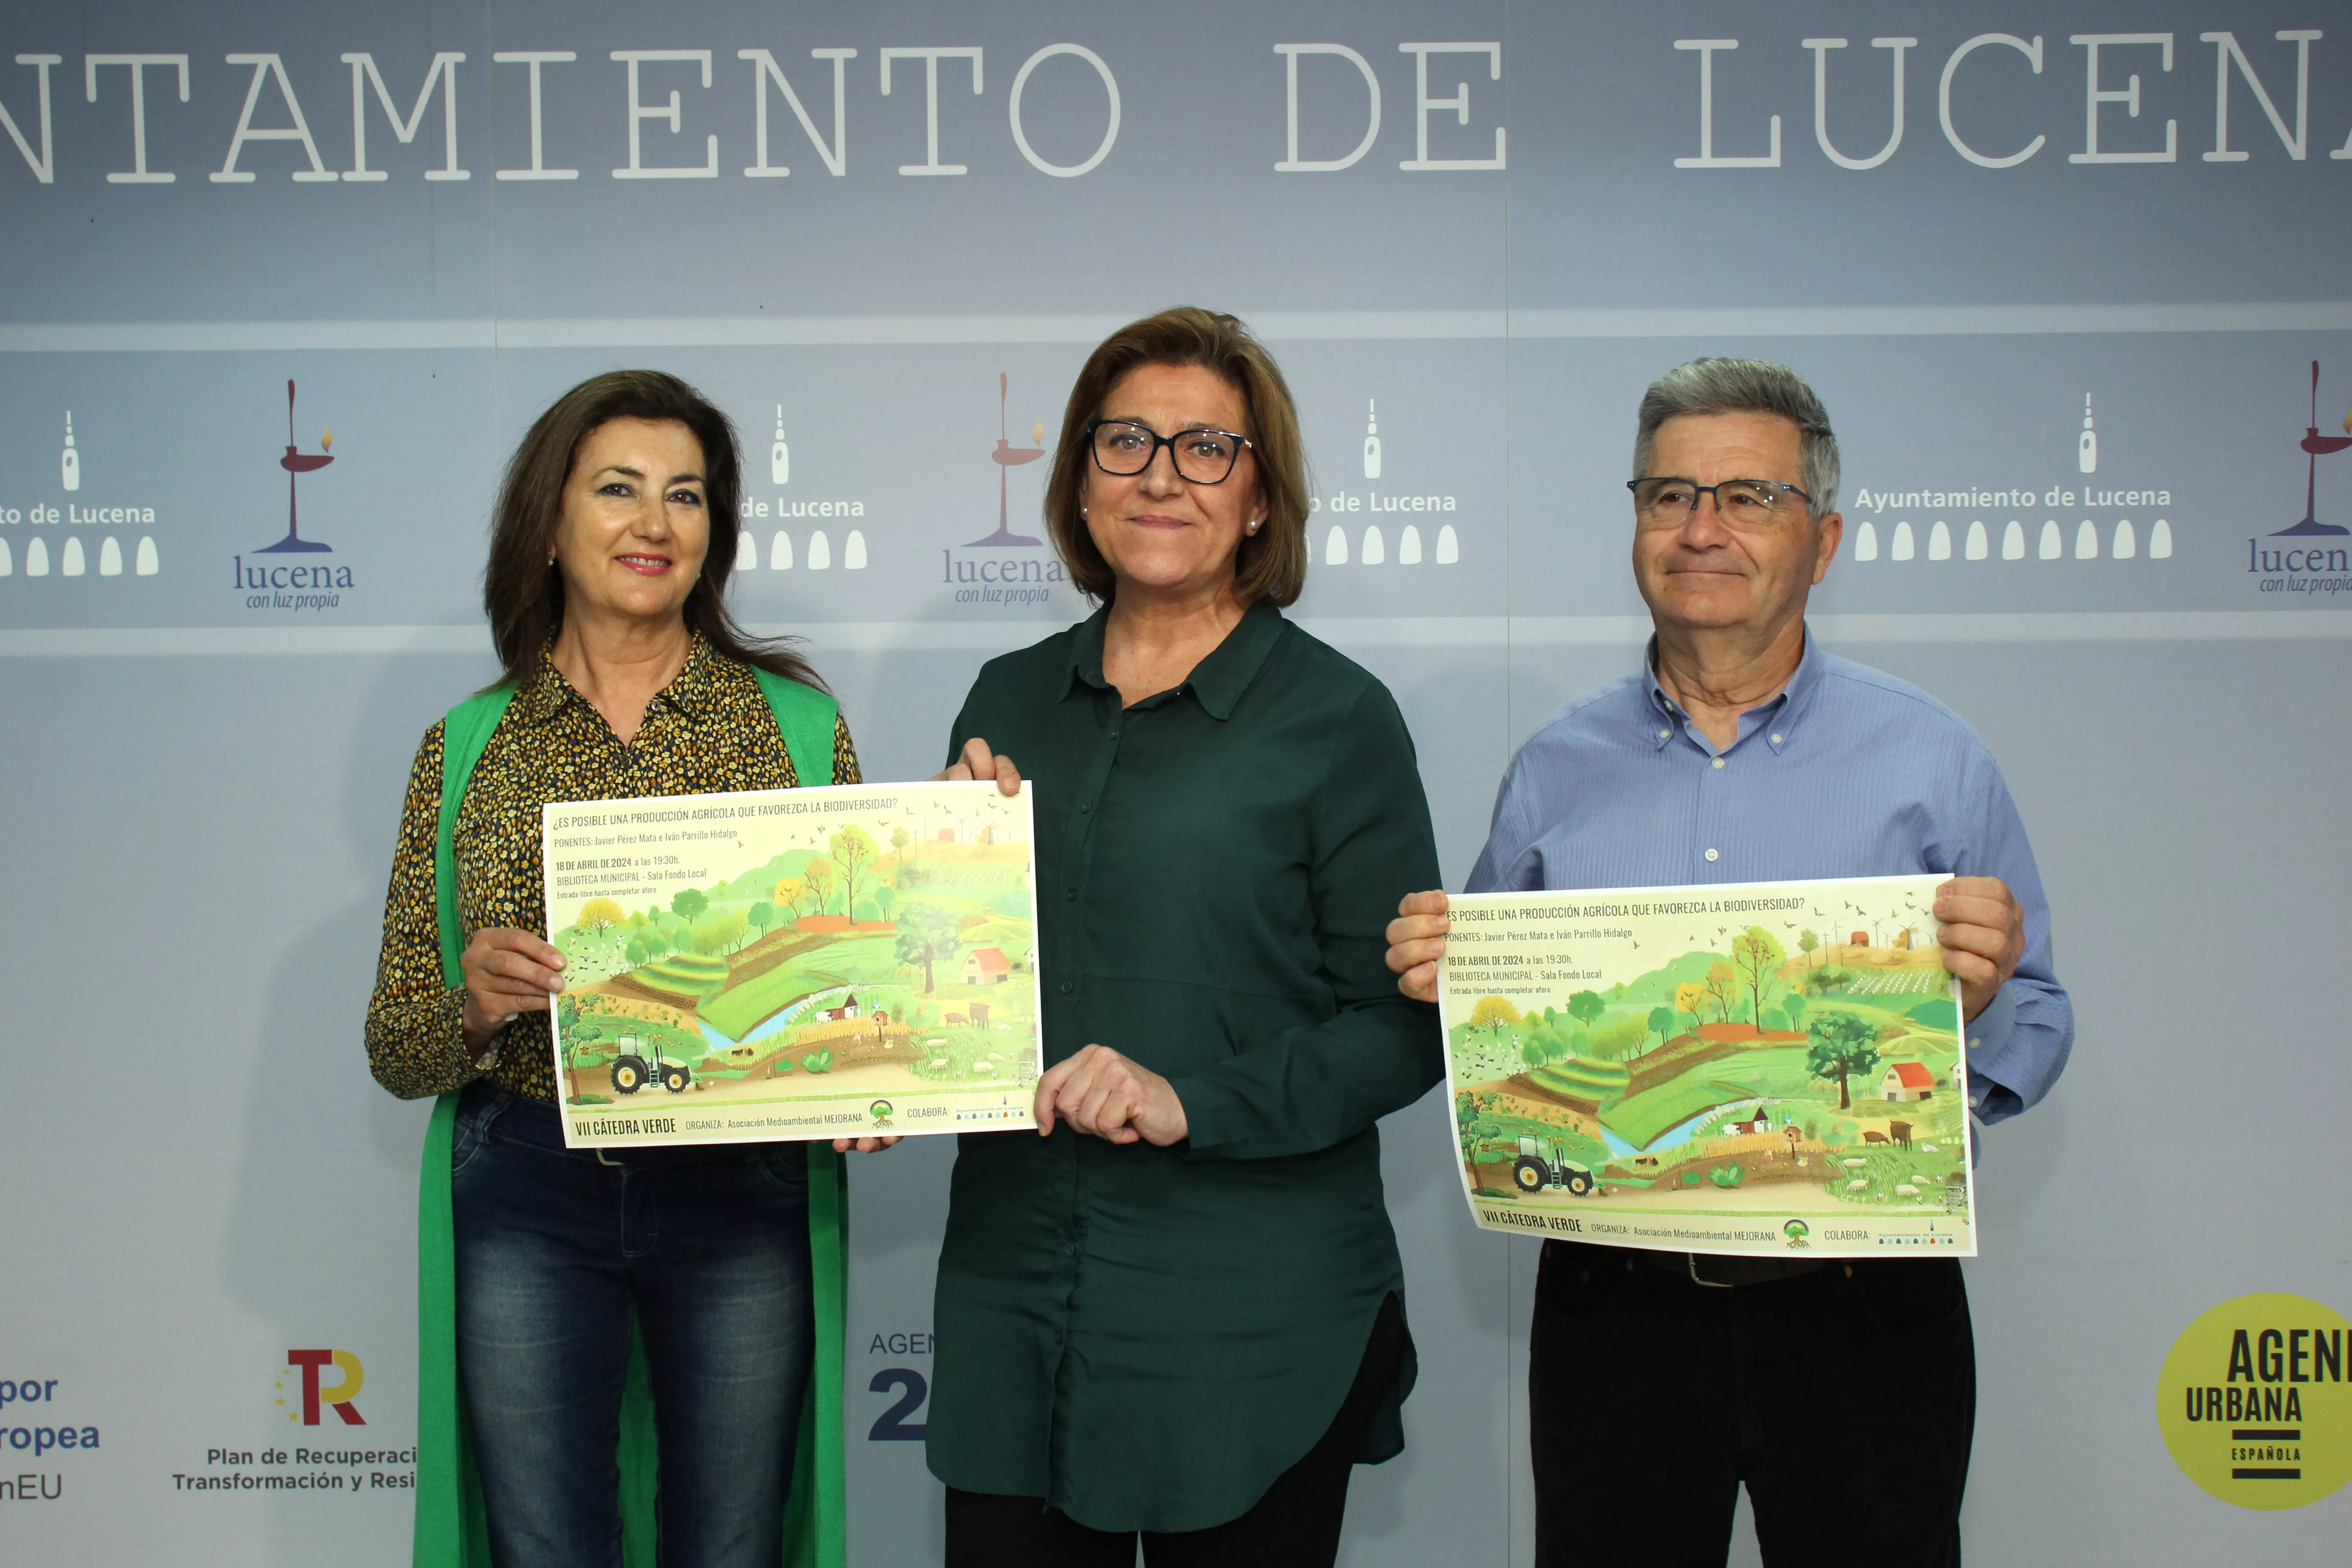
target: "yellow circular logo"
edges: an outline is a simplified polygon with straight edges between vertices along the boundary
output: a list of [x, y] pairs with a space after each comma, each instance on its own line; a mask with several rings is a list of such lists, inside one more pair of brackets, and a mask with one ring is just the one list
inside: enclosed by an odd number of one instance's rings
[[2352, 1383], [2347, 1383], [2347, 1356], [2352, 1358], [2352, 1322], [2315, 1300], [2289, 1293], [2258, 1293], [2235, 1298], [2201, 1315], [2180, 1335], [2161, 1368], [2158, 1398], [2158, 1425], [2172, 1457], [2190, 1479], [2218, 1499], [2242, 1507], [2273, 1510], [2299, 1507], [2328, 1497], [2352, 1478]]

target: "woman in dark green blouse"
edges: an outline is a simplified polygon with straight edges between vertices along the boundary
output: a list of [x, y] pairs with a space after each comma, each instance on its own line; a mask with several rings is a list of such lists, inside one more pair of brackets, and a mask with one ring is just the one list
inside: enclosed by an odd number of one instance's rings
[[1047, 497], [1048, 521], [1074, 581], [1106, 605], [1083, 625], [984, 667], [956, 724], [950, 777], [1028, 775], [1034, 790], [1046, 1071], [1035, 1092], [1040, 1131], [962, 1135], [937, 1283], [938, 1356], [928, 1461], [948, 1488], [948, 1562], [952, 1565], [1132, 1563], [1139, 1531], [1150, 1565], [1331, 1563], [1352, 1466], [1390, 1458], [1403, 1446], [1398, 1410], [1414, 1375], [1375, 1126], [1442, 1075], [1434, 1010], [1400, 996], [1385, 964], [1384, 921], [1403, 891], [1435, 884], [1433, 837], [1410, 736], [1386, 688], [1282, 616], [1305, 576], [1307, 489], [1295, 413], [1277, 369], [1234, 318], [1180, 309], [1128, 326], [1095, 351], [1072, 393]]

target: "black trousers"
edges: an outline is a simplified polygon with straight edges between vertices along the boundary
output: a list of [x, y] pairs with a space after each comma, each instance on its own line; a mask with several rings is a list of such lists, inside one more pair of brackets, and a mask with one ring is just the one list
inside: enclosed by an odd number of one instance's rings
[[[1328, 1568], [1336, 1561], [1350, 1474], [1370, 1426], [1398, 1373], [1406, 1337], [1400, 1301], [1393, 1294], [1382, 1303], [1352, 1385], [1333, 1422], [1308, 1454], [1276, 1479], [1256, 1504], [1234, 1520], [1203, 1530], [1169, 1533], [1139, 1532], [1146, 1568]], [[1139, 1533], [1097, 1531], [1079, 1524], [1036, 1497], [971, 1493], [950, 1487], [946, 1495], [946, 1568], [1134, 1568]]]
[[1551, 1240], [1543, 1248], [1532, 1326], [1529, 1384], [1538, 1568], [1580, 1568], [1639, 1560], [1650, 1568], [1720, 1568], [1728, 1554], [1738, 1488], [1748, 1487], [1763, 1561], [1772, 1568], [1959, 1568], [1959, 1514], [1976, 1409], [1973, 1341], [1959, 1263], [1954, 1259], [1862, 1259], [1788, 1279], [1728, 1289], [1706, 1287], [1620, 1249]]

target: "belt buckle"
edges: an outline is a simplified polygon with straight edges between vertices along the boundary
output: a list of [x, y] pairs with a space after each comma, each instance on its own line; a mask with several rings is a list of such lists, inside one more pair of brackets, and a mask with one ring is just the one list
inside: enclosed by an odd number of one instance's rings
[[1696, 1268], [1696, 1254], [1688, 1252], [1685, 1256], [1689, 1277], [1695, 1284], [1710, 1289], [1735, 1289], [1733, 1282], [1710, 1280], [1701, 1276]]

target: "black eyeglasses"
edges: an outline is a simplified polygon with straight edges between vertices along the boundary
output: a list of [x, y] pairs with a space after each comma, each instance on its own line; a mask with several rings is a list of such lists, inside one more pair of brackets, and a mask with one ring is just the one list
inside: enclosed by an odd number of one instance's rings
[[1777, 481], [1742, 479], [1727, 479], [1715, 486], [1702, 486], [1690, 479], [1675, 478], [1646, 478], [1626, 481], [1634, 500], [1638, 521], [1647, 527], [1680, 527], [1696, 512], [1701, 495], [1714, 493], [1718, 516], [1731, 528], [1759, 530], [1772, 526], [1788, 512], [1785, 498], [1793, 495], [1810, 505], [1812, 498], [1800, 487]]
[[1232, 474], [1242, 450], [1253, 444], [1238, 433], [1209, 429], [1187, 429], [1164, 437], [1139, 422], [1097, 418], [1086, 427], [1095, 464], [1105, 473], [1125, 477], [1143, 473], [1152, 465], [1161, 446], [1169, 448], [1178, 475], [1191, 482], [1206, 485], [1220, 484]]

